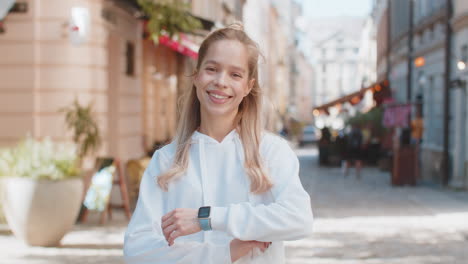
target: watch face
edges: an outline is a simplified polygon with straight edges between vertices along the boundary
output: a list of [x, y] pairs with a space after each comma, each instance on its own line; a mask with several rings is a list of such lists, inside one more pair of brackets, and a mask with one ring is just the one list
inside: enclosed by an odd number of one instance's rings
[[199, 210], [199, 212], [198, 217], [201, 218], [206, 218], [210, 216], [210, 207], [201, 207]]

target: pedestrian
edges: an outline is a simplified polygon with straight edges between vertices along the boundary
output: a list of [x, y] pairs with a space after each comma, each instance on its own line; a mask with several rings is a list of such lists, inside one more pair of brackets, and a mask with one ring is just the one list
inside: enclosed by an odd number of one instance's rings
[[155, 152], [150, 163], [143, 176], [137, 205], [125, 235], [124, 254], [127, 263], [203, 263], [207, 264], [238, 263], [284, 263], [284, 241], [302, 239], [311, 233], [312, 217], [310, 198], [299, 180], [299, 165], [297, 157], [283, 138], [261, 130], [261, 90], [258, 83], [258, 64], [259, 52], [257, 44], [248, 37], [239, 23], [231, 26], [214, 31], [201, 44], [192, 85], [185, 100], [174, 141]]
[[319, 149], [319, 165], [328, 165], [329, 163], [328, 156], [329, 158], [329, 150], [331, 143], [331, 133], [329, 127], [325, 127], [321, 129], [321, 136], [318, 143]]
[[351, 131], [349, 134], [347, 142], [347, 157], [344, 166], [343, 170], [344, 176], [348, 175], [349, 168], [353, 162], [356, 169], [356, 178], [360, 180], [360, 173], [362, 168], [363, 150], [362, 152], [363, 136], [358, 124], [353, 124]]

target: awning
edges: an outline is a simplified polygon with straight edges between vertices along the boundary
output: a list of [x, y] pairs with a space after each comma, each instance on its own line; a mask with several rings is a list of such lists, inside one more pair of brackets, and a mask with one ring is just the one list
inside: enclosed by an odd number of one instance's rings
[[159, 43], [166, 46], [175, 51], [191, 58], [196, 59], [198, 58], [198, 45], [193, 42], [190, 41], [185, 35], [181, 34], [180, 35], [180, 40], [176, 41], [173, 37], [172, 39], [165, 35], [159, 37]]
[[[183, 33], [179, 33], [172, 37], [172, 38], [167, 35], [163, 35], [159, 36], [158, 43], [167, 47], [174, 51], [194, 59], [198, 59], [198, 53], [199, 45], [193, 41], [191, 41], [187, 35]], [[143, 38], [148, 38], [149, 34], [147, 27], [148, 20], [144, 20], [143, 23], [144, 27], [144, 31]]]
[[358, 103], [362, 100], [364, 93], [370, 88], [365, 88], [356, 92], [349, 94], [337, 99], [330, 102], [314, 108], [314, 110], [325, 110], [336, 105], [341, 104], [348, 102], [354, 105]]
[[372, 91], [374, 95], [374, 99], [379, 105], [384, 97], [390, 96], [389, 82], [386, 79], [385, 81], [379, 82], [355, 92], [349, 94], [341, 97], [330, 102], [319, 106], [314, 108], [313, 111], [317, 111], [321, 112], [328, 113], [328, 108], [335, 106], [340, 104], [349, 103], [353, 105], [360, 103], [364, 96], [367, 91]]

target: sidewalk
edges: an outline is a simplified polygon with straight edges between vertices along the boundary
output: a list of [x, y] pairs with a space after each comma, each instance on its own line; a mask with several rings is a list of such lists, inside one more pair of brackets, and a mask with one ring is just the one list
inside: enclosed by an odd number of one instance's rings
[[98, 223], [98, 219], [99, 215], [95, 213], [90, 213], [87, 223], [75, 225], [72, 231], [68, 233], [62, 240], [61, 246], [56, 248], [31, 247], [26, 245], [22, 242], [13, 236], [6, 225], [0, 225], [0, 264], [90, 264], [94, 263], [105, 264], [115, 264], [124, 263], [122, 256], [123, 238], [127, 223], [123, 212], [115, 210], [113, 213], [113, 219], [102, 227]]
[[391, 187], [390, 182], [390, 174], [374, 168], [363, 168], [362, 179], [358, 181], [354, 176], [354, 170], [350, 170], [348, 178], [343, 176], [340, 168], [325, 168], [317, 166], [317, 154], [315, 149], [296, 150], [301, 162], [301, 178], [304, 186], [310, 193], [315, 217], [313, 237], [299, 241], [287, 242], [287, 251], [288, 263], [325, 263], [329, 264], [340, 263], [406, 263], [410, 264], [427, 263], [466, 263], [468, 256], [466, 252], [468, 245], [468, 192], [459, 192], [439, 187], [418, 186], [414, 187]]

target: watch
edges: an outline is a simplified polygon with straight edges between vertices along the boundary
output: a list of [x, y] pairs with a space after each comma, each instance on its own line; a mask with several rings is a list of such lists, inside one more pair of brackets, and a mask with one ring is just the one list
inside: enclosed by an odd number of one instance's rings
[[200, 207], [198, 213], [198, 219], [201, 229], [205, 231], [209, 231], [212, 230], [211, 224], [211, 220], [210, 215], [211, 207], [209, 206], [203, 206], [205, 207]]

